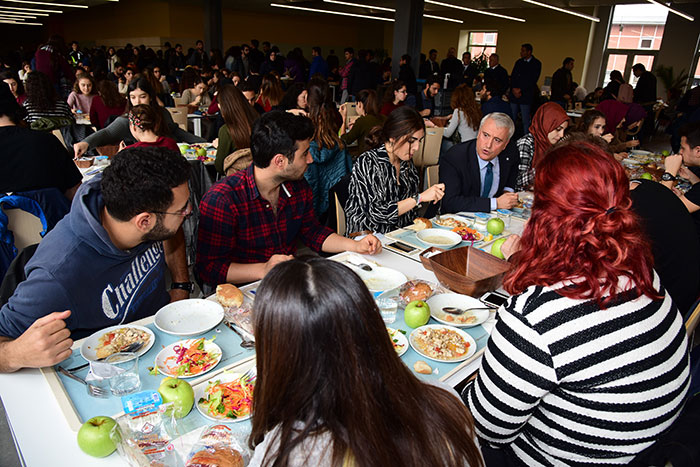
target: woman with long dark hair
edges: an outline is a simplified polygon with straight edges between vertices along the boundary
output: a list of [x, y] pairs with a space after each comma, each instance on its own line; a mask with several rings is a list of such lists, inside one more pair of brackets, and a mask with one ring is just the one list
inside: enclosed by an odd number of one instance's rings
[[54, 87], [50, 81], [47, 75], [39, 71], [32, 71], [28, 75], [25, 87], [27, 97], [23, 104], [27, 112], [25, 120], [29, 124], [41, 118], [60, 118], [69, 120], [73, 123], [75, 119], [72, 112], [65, 100], [58, 96]]
[[340, 117], [326, 81], [315, 77], [308, 86], [308, 97], [309, 117], [313, 123], [315, 130], [310, 145], [309, 152], [313, 158], [313, 163], [308, 166], [304, 175], [312, 190], [315, 210], [317, 216], [323, 224], [329, 205], [328, 192], [343, 177], [349, 173], [352, 167], [352, 160], [346, 149], [345, 144], [338, 136]]
[[272, 109], [277, 110], [292, 111], [293, 113], [306, 115], [308, 110], [308, 92], [304, 84], [300, 83], [295, 83], [289, 86], [281, 102], [275, 107]]
[[[504, 280], [504, 287], [512, 296], [499, 310], [499, 319], [489, 341], [477, 379], [464, 395], [473, 414], [487, 465], [551, 465], [628, 464], [637, 453], [652, 445], [677, 417], [683, 406], [689, 383], [687, 337], [682, 318], [653, 269], [651, 250], [631, 203], [628, 179], [622, 166], [598, 146], [585, 142], [563, 144], [550, 151], [536, 167], [533, 213], [519, 242], [519, 254], [512, 256], [513, 267]], [[506, 256], [510, 255], [516, 242], [503, 245]]]
[[262, 82], [259, 96], [256, 102], [258, 104], [263, 108], [265, 112], [269, 112], [272, 108], [280, 103], [284, 95], [280, 82], [278, 77], [271, 73], [262, 76]]
[[[158, 105], [155, 93], [147, 79], [143, 78], [133, 79], [129, 86], [127, 111], [138, 104], [145, 104], [156, 107], [162, 119], [164, 136], [170, 136], [178, 142], [196, 143], [205, 142], [205, 140], [181, 129], [173, 120], [168, 110]], [[127, 116], [123, 115], [114, 120], [110, 125], [92, 134], [80, 142], [73, 145], [75, 157], [79, 157], [88, 150], [101, 146], [118, 144], [122, 141], [128, 144], [135, 142], [130, 130]]]
[[5, 69], [7, 70], [0, 71], [0, 81], [3, 81], [10, 89], [18, 104], [22, 105], [26, 99], [26, 96], [24, 87], [23, 82], [18, 74], [9, 69]]
[[242, 149], [250, 147], [250, 138], [252, 131], [253, 124], [259, 115], [255, 110], [247, 101], [240, 90], [231, 84], [222, 86], [217, 97], [221, 114], [224, 124], [219, 130], [218, 135], [219, 140], [215, 162], [215, 168], [220, 174], [224, 175], [223, 165], [226, 157], [238, 149]]
[[367, 149], [365, 140], [374, 127], [383, 125], [385, 117], [379, 114], [377, 94], [375, 90], [361, 90], [356, 97], [356, 110], [358, 117], [354, 122], [350, 131], [346, 133], [347, 117], [347, 106], [341, 106], [340, 111], [343, 121], [340, 129], [341, 139], [348, 145], [358, 140], [360, 154], [364, 153]]
[[444, 132], [444, 138], [451, 138], [456, 130], [459, 134], [460, 142], [465, 142], [476, 138], [482, 115], [479, 104], [476, 102], [474, 93], [471, 87], [466, 84], [460, 84], [454, 91], [450, 101], [453, 112], [449, 123]]
[[384, 96], [384, 101], [380, 111], [380, 115], [387, 116], [395, 109], [404, 105], [408, 94], [406, 85], [402, 81], [396, 80], [392, 82], [390, 89], [389, 87]]
[[126, 107], [126, 100], [118, 91], [116, 84], [110, 80], [105, 79], [97, 82], [97, 89], [98, 95], [93, 99], [90, 111], [90, 122], [98, 130], [102, 129], [106, 124], [108, 119], [113, 116], [118, 116], [124, 114]]
[[370, 149], [358, 158], [353, 168], [349, 189], [349, 196], [345, 210], [347, 225], [347, 232], [351, 233], [366, 230], [383, 233], [411, 224], [416, 216], [416, 208], [423, 202], [438, 202], [444, 196], [444, 184], [436, 184], [421, 193], [419, 189], [419, 181], [417, 169], [411, 160], [425, 134], [425, 125], [421, 116], [415, 109], [406, 106], [396, 109], [391, 113], [382, 127], [375, 127], [370, 134], [367, 142]]
[[345, 266], [330, 260], [316, 258], [305, 260], [295, 259], [279, 264], [266, 275], [256, 293], [255, 323], [257, 379], [253, 404], [252, 432], [248, 443], [255, 451], [250, 466], [287, 466], [310, 465], [321, 467], [348, 465], [367, 467], [404, 466], [462, 467], [482, 465], [482, 460], [474, 439], [471, 417], [466, 409], [448, 389], [422, 382], [403, 364], [397, 355], [372, 296], [358, 276]]

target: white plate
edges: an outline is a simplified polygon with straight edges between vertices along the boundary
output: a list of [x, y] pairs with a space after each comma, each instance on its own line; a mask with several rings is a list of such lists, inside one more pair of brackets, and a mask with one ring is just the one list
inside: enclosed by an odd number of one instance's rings
[[636, 149], [634, 149], [630, 151], [630, 154], [635, 155], [640, 155], [645, 156], [652, 155], [653, 153], [648, 151]]
[[[465, 295], [453, 293], [435, 295], [428, 299], [427, 303], [430, 308], [432, 317], [439, 322], [448, 325], [465, 328], [472, 327], [479, 325], [486, 321], [489, 317], [490, 312], [486, 309], [482, 310], [476, 310], [464, 314], [460, 316], [452, 315], [441, 310], [445, 307], [454, 307], [462, 309], [475, 308], [486, 308], [486, 305], [475, 298]], [[454, 319], [470, 315], [476, 316], [476, 321], [466, 324], [460, 323]]]
[[[441, 215], [441, 219], [450, 218], [465, 224], [468, 228], [473, 222], [471, 222], [467, 219], [461, 216], [453, 214]], [[453, 229], [454, 227], [443, 226], [437, 222], [437, 217], [431, 219], [433, 225], [437, 227], [437, 228], [449, 230]]]
[[136, 353], [138, 357], [148, 352], [155, 342], [155, 334], [148, 328], [143, 326], [132, 324], [124, 324], [109, 327], [96, 332], [87, 338], [85, 340], [81, 346], [80, 349], [81, 356], [88, 361], [96, 361], [98, 360], [96, 352], [99, 345], [99, 338], [108, 333], [117, 329], [124, 328], [135, 328], [148, 333], [150, 337], [148, 342], [138, 351]]
[[[212, 342], [205, 341], [204, 350], [211, 353], [217, 353], [218, 355], [213, 364], [206, 370], [196, 374], [192, 374], [178, 375], [174, 373], [171, 373], [166, 362], [168, 358], [176, 355], [175, 346], [188, 347], [194, 343], [197, 339], [188, 339], [176, 342], [166, 347], [158, 353], [155, 360], [155, 364], [159, 372], [163, 375], [180, 378], [190, 378], [203, 375], [215, 368], [221, 360], [222, 356], [222, 352], [220, 347]], [[169, 365], [172, 366], [177, 365], [174, 361]]]
[[171, 303], [163, 307], [156, 313], [154, 321], [155, 326], [160, 330], [168, 334], [179, 336], [188, 336], [202, 334], [212, 329], [222, 321], [224, 316], [224, 311], [222, 306], [218, 302], [204, 299], [188, 299]]
[[405, 335], [401, 332], [391, 327], [387, 327], [387, 329], [389, 336], [392, 341], [396, 340], [394, 349], [399, 357], [400, 357], [407, 352], [409, 345], [408, 341]]
[[358, 267], [351, 267], [360, 277], [371, 292], [381, 292], [398, 287], [407, 281], [406, 276], [402, 273], [393, 269], [385, 267], [376, 267], [372, 266], [372, 271], [366, 271]]
[[209, 380], [198, 385], [194, 390], [195, 405], [200, 414], [207, 419], [218, 422], [230, 423], [243, 421], [251, 418], [251, 412], [246, 416], [238, 418], [231, 418], [224, 416], [215, 416], [210, 414], [205, 407], [200, 406], [199, 400], [203, 398], [206, 399], [207, 397], [206, 389], [210, 381], [214, 381], [218, 380], [223, 383], [231, 382], [239, 379], [244, 374], [240, 372], [224, 372], [214, 377]]
[[459, 244], [462, 240], [461, 236], [454, 232], [444, 229], [426, 229], [417, 233], [416, 236], [420, 241], [428, 245], [440, 248], [448, 248]]
[[[477, 346], [475, 340], [468, 334], [462, 330], [455, 327], [439, 324], [437, 325], [427, 325], [419, 327], [413, 330], [409, 336], [409, 341], [412, 348], [420, 355], [431, 360], [446, 363], [452, 363], [464, 361], [472, 356], [476, 351]], [[420, 332], [429, 328], [432, 329], [446, 329], [455, 332], [463, 338], [469, 345], [467, 353], [460, 357], [449, 359], [441, 359], [429, 356], [419, 349], [414, 343], [415, 336]]]

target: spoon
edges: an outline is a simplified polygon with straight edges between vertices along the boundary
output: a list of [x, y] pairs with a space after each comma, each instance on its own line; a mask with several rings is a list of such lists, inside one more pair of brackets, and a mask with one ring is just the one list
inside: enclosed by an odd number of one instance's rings
[[457, 315], [461, 315], [467, 312], [477, 310], [490, 310], [493, 308], [481, 307], [464, 309], [463, 311], [462, 309], [455, 307], [451, 307], [447, 306], [449, 307], [443, 307], [442, 310], [447, 313], [450, 314]]
[[351, 256], [347, 256], [349, 257], [345, 260], [350, 264], [356, 266], [364, 270], [369, 272], [373, 270], [371, 266], [369, 264], [362, 262], [362, 260], [358, 258]]
[[242, 339], [240, 346], [245, 349], [251, 349], [255, 348], [255, 342], [251, 340], [248, 339], [230, 323], [226, 321], [225, 320], [225, 325], [230, 329]]

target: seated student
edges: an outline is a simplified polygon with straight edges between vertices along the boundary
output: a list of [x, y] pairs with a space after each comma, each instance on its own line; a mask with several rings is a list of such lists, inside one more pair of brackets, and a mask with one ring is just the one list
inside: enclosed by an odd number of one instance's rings
[[213, 286], [226, 282], [242, 283], [261, 279], [274, 265], [292, 258], [300, 240], [315, 251], [333, 252], [350, 251], [373, 255], [381, 250], [381, 245], [376, 237], [369, 235], [358, 241], [342, 237], [320, 225], [314, 214], [313, 201], [308, 183], [303, 179], [307, 166], [312, 160], [309, 149], [314, 127], [308, 118], [281, 111], [270, 111], [255, 121], [251, 137], [252, 164], [246, 169], [224, 179], [209, 190], [201, 201], [197, 248], [196, 270], [203, 282]]
[[662, 177], [662, 183], [669, 188], [673, 188], [673, 184], [678, 175], [690, 181], [693, 187], [683, 195], [678, 194], [681, 200], [693, 217], [699, 236], [700, 234], [700, 178], [689, 168], [700, 167], [700, 122], [695, 122], [685, 126], [680, 130], [681, 140], [680, 153], [675, 155], [668, 156], [664, 161], [665, 172]]
[[390, 87], [385, 93], [384, 101], [380, 111], [380, 114], [386, 117], [395, 109], [404, 105], [407, 98], [407, 86], [401, 81], [395, 80]]
[[536, 167], [549, 148], [563, 138], [565, 131], [569, 124], [569, 118], [563, 108], [555, 102], [547, 102], [538, 108], [532, 120], [528, 133], [517, 141], [517, 145], [520, 156], [516, 186], [517, 191], [529, 190], [534, 181]]
[[47, 75], [39, 71], [32, 71], [28, 75], [25, 87], [27, 98], [23, 103], [26, 113], [25, 121], [29, 124], [41, 118], [48, 118], [63, 119], [69, 124], [74, 122], [75, 118], [66, 101], [58, 96], [54, 87]]
[[126, 100], [118, 91], [116, 85], [109, 80], [103, 79], [97, 83], [97, 89], [98, 95], [93, 99], [90, 111], [90, 122], [98, 130], [104, 128], [110, 117], [123, 115], [127, 105]]
[[246, 100], [255, 110], [259, 115], [265, 114], [265, 109], [261, 105], [257, 103], [259, 88], [255, 88], [252, 84], [247, 81], [242, 81], [237, 87], [243, 94]]
[[512, 118], [510, 105], [502, 100], [501, 96], [498, 92], [500, 88], [498, 83], [494, 81], [487, 81], [481, 86], [481, 88], [478, 92], [481, 102], [481, 108], [483, 116], [487, 115], [494, 112], [504, 113]]
[[77, 76], [72, 91], [68, 97], [67, 102], [68, 105], [74, 113], [81, 113], [85, 115], [90, 115], [91, 106], [97, 91], [94, 78], [90, 74], [84, 73]]
[[513, 193], [518, 172], [519, 157], [515, 145], [509, 144], [515, 129], [512, 119], [504, 113], [491, 113], [482, 118], [476, 139], [452, 147], [439, 161], [439, 179], [445, 186], [445, 195], [442, 201], [441, 212], [446, 213], [454, 213], [463, 211], [474, 212], [487, 212], [500, 208], [510, 209], [517, 204], [518, 199], [517, 194]]
[[221, 90], [218, 96], [222, 118], [224, 123], [218, 131], [218, 137], [219, 141], [215, 161], [215, 167], [218, 173], [225, 176], [224, 169], [224, 162], [227, 157], [238, 149], [250, 148], [250, 135], [255, 121], [259, 116], [255, 109], [249, 105], [244, 96], [239, 89], [232, 85], [224, 85]]
[[458, 131], [460, 143], [472, 140], [477, 137], [477, 132], [482, 115], [480, 108], [475, 99], [474, 93], [471, 87], [463, 83], [453, 91], [450, 104], [453, 110], [448, 126], [445, 128], [443, 138], [451, 138], [455, 131]]
[[273, 109], [271, 108], [280, 104], [284, 95], [280, 82], [278, 77], [270, 73], [269, 74], [262, 76], [260, 91], [256, 104], [263, 108], [265, 113]]
[[[689, 383], [688, 340], [681, 315], [653, 270], [650, 249], [636, 215], [632, 213], [628, 179], [622, 166], [600, 148], [589, 143], [572, 143], [551, 150], [536, 168], [533, 214], [519, 242], [519, 252], [503, 286], [512, 296], [499, 310], [499, 319], [490, 338], [475, 382], [462, 393], [473, 415], [487, 465], [526, 465], [530, 466], [626, 464], [652, 444], [675, 422], [684, 405]], [[501, 248], [507, 257], [518, 248], [515, 240]]]
[[303, 83], [295, 83], [288, 87], [288, 88], [279, 104], [273, 107], [273, 110], [291, 111], [293, 113], [301, 115], [307, 115], [308, 109], [308, 92]]
[[211, 99], [207, 91], [207, 85], [203, 82], [201, 78], [196, 78], [191, 88], [185, 89], [182, 94], [182, 100], [187, 105], [190, 112], [196, 111], [201, 107], [209, 107], [211, 104]]
[[356, 110], [358, 117], [353, 123], [349, 132], [346, 132], [347, 116], [347, 106], [341, 106], [339, 110], [343, 120], [341, 127], [339, 132], [344, 143], [348, 145], [356, 141], [358, 142], [359, 152], [361, 154], [367, 150], [366, 139], [374, 127], [383, 125], [385, 118], [378, 113], [378, 101], [376, 91], [372, 90], [361, 90], [356, 97]]
[[[249, 466], [254, 467], [281, 464], [293, 466], [386, 466], [481, 467], [483, 462], [475, 439], [471, 417], [452, 389], [440, 383], [423, 382], [397, 357], [373, 298], [359, 277], [347, 267], [331, 260], [315, 258], [305, 260], [295, 259], [276, 266], [264, 279], [257, 291], [255, 321], [257, 372], [250, 443], [255, 450]], [[339, 352], [328, 349], [332, 346], [353, 351]]]
[[[129, 112], [128, 117], [130, 131], [133, 137], [137, 142], [127, 147], [163, 147], [175, 151], [180, 152], [176, 142], [171, 138], [166, 136], [162, 136], [162, 123], [158, 110], [146, 104], [134, 106]], [[124, 141], [119, 146], [124, 146]], [[120, 147], [121, 151], [125, 147]]]
[[419, 180], [417, 170], [411, 160], [425, 134], [424, 121], [415, 109], [403, 105], [392, 112], [382, 127], [375, 127], [369, 135], [367, 143], [370, 149], [359, 157], [353, 167], [349, 188], [349, 195], [345, 209], [347, 224], [347, 231], [351, 233], [367, 230], [375, 232], [386, 233], [411, 224], [417, 215], [416, 211], [422, 201], [436, 203], [443, 198], [444, 185], [439, 183], [422, 192], [419, 191]]
[[26, 99], [26, 96], [24, 88], [24, 83], [26, 79], [26, 74], [25, 79], [21, 79], [16, 73], [9, 69], [4, 70], [0, 71], [0, 81], [6, 83], [16, 100], [18, 104], [22, 105]]
[[[170, 113], [167, 109], [159, 106], [153, 89], [145, 78], [140, 78], [129, 84], [128, 101], [127, 105], [129, 110], [134, 106], [141, 104], [156, 106], [163, 121], [163, 128], [167, 135], [171, 136], [178, 142], [196, 143], [205, 142], [205, 140], [183, 130], [174, 122]], [[130, 132], [128, 118], [124, 115], [116, 119], [108, 126], [92, 134], [80, 142], [73, 145], [75, 157], [79, 157], [89, 149], [106, 145], [118, 144], [122, 141], [129, 144], [135, 142]]]
[[28, 129], [19, 125], [24, 115], [24, 109], [19, 105], [8, 87], [0, 84], [0, 141], [2, 141], [2, 157], [0, 157], [0, 193], [18, 192], [55, 187], [71, 199], [81, 182], [82, 176], [66, 149], [53, 134]]
[[170, 301], [165, 285], [166, 261], [174, 275], [172, 280], [182, 280], [181, 270], [173, 269], [173, 249], [162, 242], [174, 236], [191, 210], [188, 185], [190, 165], [181, 155], [161, 148], [129, 148], [117, 154], [104, 172], [81, 186], [76, 195], [70, 212], [42, 241], [26, 267], [27, 279], [20, 284], [0, 313], [0, 372], [12, 372], [24, 367], [42, 367], [56, 364], [71, 355], [71, 342], [108, 326], [134, 321], [150, 315]]
[[440, 89], [440, 82], [435, 78], [430, 78], [426, 80], [424, 89], [419, 94], [416, 104], [416, 110], [418, 110], [421, 116], [425, 118], [429, 118], [433, 116], [435, 107], [435, 97], [438, 93]]

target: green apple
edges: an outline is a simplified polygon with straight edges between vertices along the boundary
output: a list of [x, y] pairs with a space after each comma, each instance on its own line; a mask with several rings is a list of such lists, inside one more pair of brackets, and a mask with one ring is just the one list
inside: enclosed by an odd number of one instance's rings
[[653, 180], [653, 176], [650, 173], [646, 172], [640, 176], [640, 178], [649, 180]]
[[198, 148], [196, 151], [196, 155], [199, 157], [203, 157], [207, 155], [207, 150], [204, 148]]
[[172, 402], [174, 407], [174, 414], [175, 418], [183, 418], [190, 412], [194, 404], [194, 392], [191, 385], [187, 381], [176, 378], [168, 377], [162, 381], [158, 391], [162, 398], [164, 403], [168, 403]]
[[505, 258], [501, 250], [501, 246], [504, 244], [507, 239], [508, 238], [500, 238], [493, 242], [491, 249], [491, 254], [501, 259], [505, 259]]
[[77, 442], [82, 451], [91, 456], [96, 457], [106, 457], [116, 450], [116, 444], [111, 435], [112, 430], [115, 428], [116, 424], [115, 420], [107, 416], [97, 416], [90, 419], [82, 425], [77, 435]]
[[669, 150], [663, 150], [661, 154], [665, 157], [670, 155], [670, 154]]
[[424, 325], [430, 320], [430, 308], [424, 301], [416, 300], [406, 305], [404, 312], [404, 320], [407, 325], [412, 328], [416, 328]]
[[179, 147], [181, 154], [185, 155], [188, 149], [189, 149], [189, 145], [183, 144], [184, 145], [179, 145]]
[[487, 231], [493, 235], [498, 235], [503, 232], [505, 228], [505, 224], [503, 220], [499, 218], [491, 218], [487, 223]]

